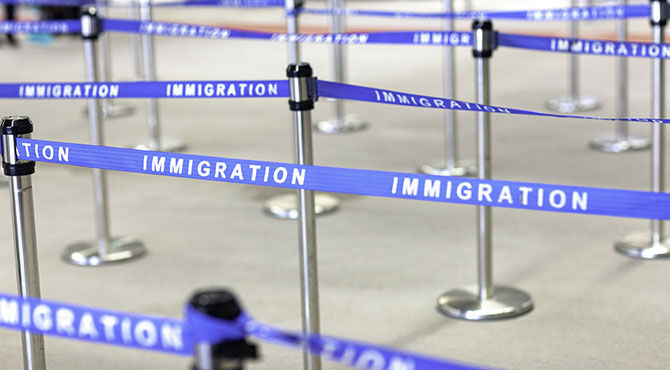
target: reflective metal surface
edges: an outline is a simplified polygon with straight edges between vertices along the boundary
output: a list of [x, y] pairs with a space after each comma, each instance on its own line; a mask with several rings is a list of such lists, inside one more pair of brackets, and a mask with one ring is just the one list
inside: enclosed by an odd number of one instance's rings
[[513, 288], [501, 286], [493, 286], [491, 296], [484, 300], [480, 299], [477, 287], [472, 287], [464, 289], [457, 289], [447, 292], [438, 298], [437, 308], [440, 313], [453, 318], [476, 321], [481, 320], [492, 320], [512, 318], [522, 315], [531, 311], [534, 306], [532, 299], [527, 293]]
[[[276, 218], [294, 220], [298, 218], [298, 200], [296, 194], [291, 193], [278, 196], [269, 199], [265, 204], [263, 209], [266, 214]], [[335, 212], [339, 207], [339, 202], [337, 199], [330, 195], [322, 193], [315, 193], [315, 215], [323, 215]]]
[[[613, 136], [603, 135], [597, 136], [589, 142], [589, 147], [592, 149], [609, 153], [620, 153], [630, 151], [648, 149], [651, 145], [650, 140], [646, 138], [630, 136], [628, 122], [618, 122], [616, 126], [615, 132]], [[616, 109], [616, 117], [623, 118], [628, 117], [629, 92], [628, 81], [628, 58], [616, 58], [616, 84], [617, 88]], [[628, 19], [624, 18], [617, 20], [617, 41], [626, 42], [628, 38]], [[621, 0], [620, 5], [624, 6], [628, 5], [628, 0]]]
[[471, 176], [475, 175], [477, 171], [476, 167], [472, 166], [449, 166], [442, 163], [436, 163], [432, 164], [426, 165], [421, 166], [418, 170], [419, 173], [430, 175], [445, 176], [457, 176], [455, 177]]
[[[580, 94], [579, 67], [579, 55], [572, 53], [569, 56], [569, 90], [568, 95], [564, 97], [554, 98], [549, 100], [546, 105], [549, 110], [562, 113], [570, 113], [588, 111], [594, 110], [600, 107], [600, 102], [596, 97]], [[569, 34], [571, 39], [575, 39], [579, 37], [579, 21], [569, 21]], [[572, 0], [572, 7], [579, 7], [579, 1], [577, 0]]]
[[636, 233], [627, 236], [616, 242], [614, 246], [616, 251], [624, 255], [635, 258], [646, 259], [651, 259], [666, 258], [670, 257], [670, 240], [668, 239], [653, 241], [651, 233]]
[[[326, 134], [336, 134], [360, 131], [364, 129], [368, 126], [368, 123], [357, 116], [353, 114], [349, 114], [342, 116], [335, 115], [340, 118], [334, 118], [330, 120], [320, 121], [314, 125], [314, 130]], [[341, 100], [336, 100], [333, 104], [341, 104]]]
[[[32, 191], [32, 181], [31, 176], [10, 176], [9, 180], [10, 186], [10, 204], [12, 212], [13, 237], [15, 250], [18, 291], [20, 296], [41, 298], [34, 211], [34, 205]], [[24, 370], [46, 370], [44, 342], [43, 336], [26, 331], [21, 331], [24, 366]], [[16, 154], [16, 137], [12, 135], [3, 135], [3, 161], [15, 165], [18, 161]], [[30, 135], [23, 135], [24, 138], [30, 138]]]
[[589, 142], [589, 147], [595, 150], [610, 153], [620, 153], [624, 152], [648, 149], [651, 145], [650, 141], [646, 138], [628, 135], [626, 139], [620, 139], [616, 137], [603, 135], [596, 137]]
[[144, 245], [140, 240], [129, 237], [111, 239], [104, 248], [105, 253], [99, 253], [102, 249], [98, 242], [82, 242], [69, 245], [66, 249], [62, 256], [65, 261], [72, 264], [83, 266], [96, 266], [127, 261], [140, 257], [146, 253], [146, 249]]
[[[158, 99], [152, 98], [146, 99], [147, 119], [148, 136], [147, 141], [134, 146], [137, 149], [144, 149], [169, 152], [174, 152], [186, 150], [186, 143], [176, 139], [164, 138], [161, 133]], [[157, 81], [155, 69], [154, 44], [153, 35], [147, 34], [141, 34], [143, 68], [145, 81]], [[152, 8], [149, 0], [140, 0], [140, 20], [144, 22], [150, 22], [152, 19]]]
[[596, 110], [601, 106], [600, 101], [595, 97], [586, 95], [582, 95], [577, 97], [562, 97], [550, 99], [546, 105], [549, 110], [561, 113], [571, 113]]
[[[344, 101], [339, 99], [330, 99], [333, 103], [333, 119], [321, 121], [314, 125], [314, 130], [324, 134], [335, 134], [356, 132], [367, 128], [368, 123], [355, 115], [345, 115]], [[345, 60], [345, 45], [334, 42], [331, 46], [331, 69], [332, 73], [331, 77], [334, 82], [346, 83]], [[332, 14], [330, 17], [330, 33], [337, 34], [345, 32], [345, 17], [340, 14]], [[328, 8], [334, 10], [341, 10], [345, 9], [344, 0], [328, 0]]]
[[[646, 234], [635, 233], [626, 237], [615, 244], [615, 250], [629, 257], [647, 259], [663, 258], [668, 256], [668, 241], [665, 236], [664, 221], [652, 219], [650, 223], [650, 232]], [[659, 193], [665, 191], [665, 124], [656, 122], [652, 124], [651, 171], [651, 191]], [[665, 60], [658, 58], [652, 60], [652, 118], [665, 118]], [[664, 39], [665, 17], [665, 12], [660, 11], [662, 4], [667, 6], [667, 0], [652, 2], [652, 9], [659, 7], [659, 11], [652, 11], [652, 42], [658, 44], [663, 43]], [[653, 19], [654, 16], [664, 18]]]
[[[444, 110], [443, 114], [444, 124], [444, 158], [443, 163], [426, 164], [419, 167], [419, 172], [425, 174], [443, 176], [470, 176], [476, 174], [476, 168], [466, 165], [460, 164], [458, 158], [458, 137], [457, 124], [456, 120], [457, 116], [455, 110]], [[445, 47], [443, 56], [444, 68], [444, 97], [450, 99], [456, 99], [456, 77], [455, 48]], [[444, 30], [448, 32], [453, 30], [454, 26], [454, 18], [447, 18], [444, 22]], [[454, 8], [453, 4], [453, 0], [444, 0], [444, 12], [453, 12]]]
[[168, 152], [180, 152], [186, 150], [187, 146], [185, 142], [172, 138], [163, 137], [158, 141], [150, 141], [146, 143], [138, 144], [131, 147], [139, 150], [146, 150]]

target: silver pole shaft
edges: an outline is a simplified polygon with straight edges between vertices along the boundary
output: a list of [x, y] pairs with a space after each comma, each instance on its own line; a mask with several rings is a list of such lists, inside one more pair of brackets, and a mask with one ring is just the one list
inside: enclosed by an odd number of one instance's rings
[[[130, 34], [131, 52], [131, 59], [134, 65], [134, 70], [135, 80], [140, 81], [143, 79], [143, 62], [140, 39], [140, 35], [132, 33], [134, 34]], [[128, 18], [132, 20], [140, 20], [140, 11], [139, 4], [134, 1], [129, 4], [128, 11]]]
[[210, 343], [206, 342], [198, 342], [195, 346], [195, 363], [194, 370], [215, 370], [212, 351], [212, 347]]
[[[570, 100], [575, 101], [579, 100], [579, 62], [577, 54], [571, 53], [569, 57], [569, 84], [570, 82], [569, 91], [569, 96]], [[570, 38], [574, 39], [578, 38], [579, 34], [579, 25], [578, 21], [570, 21]], [[579, 7], [579, 0], [572, 0], [572, 7]]]
[[[652, 123], [652, 167], [651, 171], [652, 175], [652, 192], [664, 192], [664, 177], [665, 159], [664, 155], [665, 149], [665, 128], [663, 123]], [[654, 118], [663, 118], [665, 115], [665, 87], [664, 83], [665, 79], [665, 64], [662, 58], [657, 58], [653, 60], [653, 74], [652, 78], [653, 92], [652, 114]], [[652, 243], [656, 245], [660, 243], [664, 240], [664, 223], [660, 220], [651, 220]], [[663, 43], [664, 39], [664, 25], [653, 25], [653, 43]]]
[[[314, 191], [310, 190], [298, 189], [298, 208], [299, 248], [302, 302], [302, 322], [303, 332], [313, 334], [320, 333], [317, 259]], [[297, 163], [303, 165], [313, 165], [312, 131], [311, 110], [293, 111], [294, 135], [296, 142], [295, 152]], [[291, 98], [294, 101], [305, 101], [310, 99], [308, 91], [306, 78], [290, 78]], [[319, 356], [304, 352], [304, 370], [321, 370], [321, 360]]]
[[[455, 168], [457, 164], [457, 155], [458, 150], [457, 143], [456, 110], [445, 110], [444, 112], [445, 156], [445, 167], [447, 170]], [[450, 47], [444, 47], [444, 96], [449, 99], [454, 99], [456, 92], [456, 83], [455, 78], [456, 74], [455, 65], [455, 57], [454, 48]], [[444, 22], [444, 27], [445, 31], [452, 31], [454, 26], [454, 22], [453, 18], [447, 18]], [[454, 9], [452, 0], [444, 0], [444, 8], [445, 12], [453, 12]]]
[[[111, 60], [111, 53], [108, 33], [103, 32], [98, 35], [98, 50], [99, 56], [98, 61], [102, 77], [104, 81], [112, 81]], [[100, 18], [107, 18], [107, 9], [103, 2], [100, 2], [101, 4], [97, 6], [98, 14]], [[102, 103], [104, 107], [103, 111], [108, 111], [107, 107], [114, 103], [112, 103], [111, 99], [103, 99]]]
[[[94, 190], [96, 227], [97, 235], [97, 242], [100, 258], [104, 257], [109, 252], [110, 244], [110, 237], [108, 215], [106, 171], [96, 168], [92, 169]], [[104, 145], [104, 137], [101, 122], [102, 115], [101, 110], [100, 100], [94, 99], [88, 99], [89, 125], [89, 129], [90, 141], [92, 145]], [[85, 39], [84, 44], [85, 70], [86, 80], [90, 82], [98, 82], [98, 74], [94, 41], [89, 39]]]
[[[488, 300], [493, 295], [492, 270], [492, 235], [491, 208], [487, 206], [477, 206], [478, 246], [478, 271], [479, 293], [480, 301]], [[477, 112], [477, 142], [478, 154], [477, 158], [478, 176], [481, 179], [491, 179], [491, 138], [490, 113], [484, 112]], [[490, 99], [489, 58], [482, 58], [480, 57], [476, 59], [476, 96], [478, 104], [489, 105]]]
[[[159, 112], [157, 99], [147, 99], [147, 125], [149, 135], [148, 150], [161, 150], [160, 136]], [[141, 38], [142, 42], [143, 57], [145, 77], [144, 81], [156, 81], [154, 53], [154, 41], [152, 35], [142, 34]], [[140, 5], [140, 20], [148, 22], [152, 20], [152, 12], [151, 5], [149, 0], [141, 0]]]
[[[39, 267], [38, 269], [37, 249], [31, 176], [9, 176], [14, 241], [16, 254], [18, 288], [20, 296], [40, 298]], [[22, 330], [21, 335], [23, 349], [24, 369], [29, 370], [42, 370], [46, 369], [44, 342], [43, 336]], [[16, 137], [12, 135], [3, 135], [3, 141], [5, 157], [3, 161], [15, 165], [18, 161], [16, 154]], [[30, 134], [22, 136], [30, 139]]]
[[[296, 0], [286, 0], [285, 3], [287, 34], [298, 34], [298, 15], [294, 13], [296, 6]], [[300, 55], [300, 48], [299, 43], [295, 42], [288, 42], [288, 60], [289, 64], [298, 64], [301, 58]]]
[[[628, 58], [616, 58], [617, 77], [617, 100], [616, 104], [617, 113], [617, 117], [624, 118], [628, 116]], [[623, 122], [618, 122], [616, 128], [615, 141], [619, 142], [628, 141], [629, 137], [628, 124]], [[617, 37], [618, 41], [623, 42], [627, 41], [628, 26], [627, 19], [623, 18], [617, 21]], [[628, 6], [628, 0], [621, 0], [621, 6]]]
[[[344, 62], [345, 64], [344, 45], [337, 43], [333, 43], [331, 47], [332, 57], [332, 66], [331, 64], [333, 78], [335, 82], [345, 83], [345, 71]], [[330, 29], [331, 33], [345, 33], [345, 21], [344, 16], [340, 14], [333, 14], [331, 17]], [[336, 122], [342, 122], [344, 118], [344, 104], [342, 100], [336, 99], [334, 103], [334, 118]], [[340, 10], [344, 9], [344, 0], [328, 0], [328, 7], [333, 10]]]

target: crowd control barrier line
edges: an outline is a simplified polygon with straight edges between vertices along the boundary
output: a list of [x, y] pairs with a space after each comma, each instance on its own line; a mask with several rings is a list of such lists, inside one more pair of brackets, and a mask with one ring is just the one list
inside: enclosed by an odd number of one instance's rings
[[[182, 0], [178, 1], [152, 1], [152, 7], [218, 7], [241, 8], [256, 8], [283, 7], [285, 0]], [[1, 0], [0, 3], [6, 4], [25, 5], [33, 5], [38, 6], [42, 5], [63, 6], [95, 6], [118, 7], [124, 7], [138, 4], [140, 0], [118, 1], [78, 0]]]
[[670, 219], [670, 194], [639, 191], [494, 180], [443, 177], [408, 173], [302, 165], [295, 164], [160, 152], [30, 139], [18, 139], [19, 159], [128, 172], [215, 181], [373, 196], [520, 209], [652, 219]]
[[574, 7], [554, 9], [536, 9], [516, 11], [478, 11], [456, 12], [423, 12], [401, 11], [372, 10], [304, 8], [301, 12], [309, 14], [324, 15], [334, 14], [348, 16], [382, 17], [401, 18], [438, 18], [471, 19], [509, 20], [528, 21], [561, 21], [584, 20], [605, 20], [629, 18], [639, 18], [650, 17], [650, 5], [634, 5], [624, 6], [612, 5], [608, 6]]
[[[224, 81], [160, 81], [138, 82], [101, 82], [97, 83], [75, 82], [48, 82], [0, 83], [0, 99], [53, 99], [126, 98], [282, 98], [288, 97], [288, 82], [284, 80], [226, 80]], [[470, 102], [369, 87], [318, 80], [318, 97], [344, 99], [417, 108], [456, 110], [476, 112], [486, 112], [502, 114], [527, 115], [545, 117], [595, 120], [613, 122], [670, 123], [670, 119], [656, 118], [615, 118], [547, 113], [514, 108], [478, 104]]]
[[103, 309], [41, 299], [25, 298], [0, 292], [0, 327], [16, 330], [26, 330], [31, 332], [77, 340], [93, 342], [184, 356], [192, 356], [194, 352], [194, 343], [203, 341], [213, 343], [240, 339], [250, 336], [272, 343], [296, 349], [308, 348], [310, 352], [329, 360], [360, 369], [436, 370], [441, 369], [463, 370], [481, 368], [456, 362], [330, 336], [307, 335], [277, 328], [255, 320], [243, 310], [236, 319], [231, 321], [215, 318], [198, 311], [188, 304], [184, 310], [184, 320]]

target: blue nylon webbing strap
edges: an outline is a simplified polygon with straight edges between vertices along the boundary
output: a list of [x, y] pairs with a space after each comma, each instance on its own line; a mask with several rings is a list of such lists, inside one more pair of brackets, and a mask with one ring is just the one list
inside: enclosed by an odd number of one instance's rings
[[73, 33], [77, 33], [81, 32], [81, 25], [80, 20], [64, 20], [60, 21], [0, 21], [0, 33], [49, 33], [54, 34]]
[[18, 138], [18, 158], [22, 159], [110, 170], [195, 179], [297, 189], [302, 188], [312, 190], [394, 198], [558, 212], [653, 219], [670, 219], [670, 194], [635, 191], [508, 181], [455, 178], [404, 173], [316, 166], [306, 166], [284, 163], [158, 152]]
[[623, 42], [604, 40], [577, 39], [510, 34], [500, 33], [498, 40], [498, 46], [562, 53], [567, 53], [610, 56], [627, 57], [654, 58], [670, 59], [670, 44], [661, 44], [634, 42]]
[[[58, 82], [6, 83], [0, 84], [0, 98], [17, 99], [77, 99], [100, 98], [284, 98], [289, 96], [287, 80], [244, 80], [242, 81], [159, 81], [137, 82], [104, 82], [96, 83], [74, 82]], [[322, 97], [353, 100], [418, 108], [461, 110], [465, 111], [537, 116], [544, 117], [598, 120], [610, 122], [651, 122], [670, 123], [670, 119], [632, 118], [613, 118], [545, 113], [513, 108], [481, 105], [469, 102], [381, 89], [318, 80], [318, 95]]]
[[463, 370], [480, 368], [448, 360], [440, 359], [335, 337], [308, 335], [276, 328], [256, 321], [244, 312], [233, 322], [221, 320], [205, 315], [186, 304], [183, 320], [116, 311], [39, 299], [20, 297], [0, 292], [0, 327], [17, 330], [26, 330], [36, 333], [61, 337], [186, 356], [194, 355], [194, 344], [200, 341], [211, 343], [254, 336], [262, 340], [300, 350], [306, 349], [329, 360], [360, 369], [435, 370]]
[[[256, 8], [279, 7], [284, 7], [284, 0], [179, 0], [175, 1], [151, 1], [151, 7], [169, 7], [182, 6], [186, 7], [191, 6], [197, 7], [204, 6], [238, 8]], [[91, 5], [113, 7], [127, 7], [133, 4], [139, 4], [138, 0], [122, 1], [76, 0], [0, 0], [0, 3], [22, 5], [41, 5], [64, 6], [78, 6]]]
[[103, 20], [103, 29], [110, 31], [148, 34], [162, 36], [219, 39], [244, 39], [267, 40], [284, 42], [358, 44], [395, 44], [418, 45], [459, 46], [472, 46], [471, 32], [450, 31], [410, 31], [355, 33], [323, 34], [296, 34], [276, 33], [231, 29], [220, 27], [168, 22], [143, 22], [131, 20], [107, 18]]
[[82, 82], [16, 83], [10, 84], [0, 82], [0, 98], [33, 99], [78, 99], [101, 98], [251, 98], [276, 98], [289, 96], [287, 80], [243, 80], [241, 81], [149, 81], [127, 82], [108, 82], [90, 83]]
[[339, 99], [344, 99], [377, 103], [420, 108], [443, 109], [451, 109], [476, 112], [484, 112], [504, 114], [514, 114], [546, 117], [597, 120], [616, 122], [620, 121], [629, 122], [650, 122], [670, 123], [670, 119], [632, 118], [608, 118], [588, 116], [556, 114], [539, 112], [519, 109], [494, 106], [490, 106], [450, 99], [413, 94], [389, 90], [359, 86], [319, 80], [318, 85], [319, 97], [323, 97]]
[[193, 342], [190, 334], [186, 329], [182, 320], [85, 307], [67, 303], [48, 301], [30, 298], [26, 298], [0, 293], [0, 327], [18, 330], [27, 330], [33, 332], [73, 339], [188, 356], [193, 353]]
[[309, 8], [300, 9], [298, 12], [309, 14], [324, 15], [364, 16], [371, 17], [410, 18], [440, 18], [473, 19], [512, 20], [535, 21], [560, 21], [583, 20], [599, 20], [650, 17], [650, 5], [635, 5], [623, 6], [613, 5], [611, 6], [602, 6], [550, 9], [540, 9], [516, 11], [479, 11], [457, 12], [425, 12], [343, 9], [338, 10]]

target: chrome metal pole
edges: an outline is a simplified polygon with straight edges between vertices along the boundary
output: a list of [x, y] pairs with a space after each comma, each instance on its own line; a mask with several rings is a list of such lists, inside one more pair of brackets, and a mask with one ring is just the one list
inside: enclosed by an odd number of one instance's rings
[[[98, 40], [99, 46], [98, 50], [99, 56], [98, 61], [100, 70], [104, 81], [112, 81], [112, 68], [111, 53], [109, 37], [106, 33], [101, 33]], [[119, 103], [113, 99], [102, 99], [102, 115], [106, 118], [116, 118], [128, 116], [134, 113], [134, 109], [131, 105]], [[96, 1], [100, 4], [97, 7], [99, 17], [103, 18], [107, 17], [107, 8], [104, 1]]]
[[[159, 114], [158, 103], [157, 99], [147, 99], [147, 125], [149, 134], [147, 150], [160, 150], [161, 146], [160, 138]], [[141, 35], [145, 76], [145, 81], [156, 81], [156, 76], [154, 66], [154, 47], [153, 36], [148, 34]], [[152, 19], [152, 10], [150, 0], [140, 0], [140, 20], [144, 22], [150, 22]]]
[[[459, 165], [458, 156], [458, 141], [457, 124], [456, 119], [457, 115], [455, 110], [444, 110], [443, 114], [444, 122], [444, 162], [431, 164], [422, 165], [419, 169], [420, 173], [432, 175], [451, 176], [470, 176], [476, 174], [476, 169], [471, 166], [463, 166]], [[455, 49], [446, 45], [444, 48], [444, 97], [451, 99], [455, 99], [456, 95], [456, 76]], [[454, 29], [454, 18], [446, 18], [444, 22], [444, 30], [448, 32]], [[454, 11], [453, 0], [444, 0], [444, 11], [450, 13]]]
[[[145, 143], [137, 145], [136, 149], [170, 152], [176, 152], [186, 150], [186, 144], [179, 140], [162, 137], [160, 123], [160, 112], [158, 103], [158, 99], [150, 98], [146, 100], [147, 115], [148, 141]], [[142, 50], [142, 56], [144, 75], [144, 81], [156, 81], [154, 47], [154, 39], [152, 34], [141, 34]], [[152, 22], [152, 13], [151, 0], [139, 0], [140, 18], [141, 22]]]
[[[616, 125], [615, 133], [614, 137], [607, 135], [600, 135], [592, 139], [588, 144], [592, 149], [610, 153], [620, 153], [629, 151], [646, 149], [650, 147], [650, 141], [646, 138], [635, 136], [629, 134], [629, 124], [620, 120]], [[628, 58], [616, 58], [616, 80], [617, 92], [616, 105], [617, 117], [622, 118], [628, 117], [629, 96], [628, 87]], [[626, 42], [628, 37], [628, 22], [626, 18], [622, 18], [617, 21], [617, 39], [621, 42]], [[620, 6], [628, 6], [628, 0], [620, 0]]]
[[[492, 234], [491, 207], [485, 206], [477, 206], [478, 244], [478, 269], [479, 297], [482, 302], [488, 299], [492, 296]], [[477, 156], [478, 178], [483, 179], [491, 179], [491, 138], [490, 113], [484, 112], [477, 112]], [[476, 59], [476, 96], [478, 104], [490, 105], [490, 89], [489, 58], [480, 57]]]
[[[317, 122], [314, 127], [316, 131], [327, 134], [336, 134], [364, 130], [367, 126], [367, 122], [352, 114], [345, 115], [344, 105], [344, 101], [340, 99], [334, 99], [333, 104], [333, 119]], [[346, 82], [345, 63], [345, 46], [339, 43], [333, 43], [331, 46], [331, 53], [332, 59], [331, 63], [332, 77], [334, 81], [342, 83]], [[345, 17], [341, 13], [345, 8], [344, 0], [328, 0], [328, 8], [335, 12], [330, 16], [330, 32], [336, 34], [345, 33]]]
[[[131, 54], [131, 59], [133, 63], [134, 71], [134, 79], [137, 81], [142, 81], [144, 73], [143, 70], [143, 63], [141, 47], [140, 36], [134, 33], [130, 34]], [[136, 0], [129, 3], [128, 12], [128, 18], [132, 20], [140, 20], [140, 11], [139, 4]]]
[[[651, 220], [651, 229], [649, 234], [632, 234], [615, 244], [615, 249], [619, 252], [631, 257], [648, 259], [665, 258], [670, 257], [670, 240], [666, 239], [663, 220]], [[651, 192], [665, 192], [665, 127], [664, 123], [654, 122], [652, 126], [651, 169]], [[665, 59], [655, 58], [652, 62], [652, 118], [665, 118]], [[666, 0], [651, 0], [651, 9], [652, 42], [656, 44], [663, 43], [665, 38], [665, 29], [670, 13], [670, 3]]]
[[[130, 238], [112, 240], [110, 234], [106, 172], [102, 169], [92, 168], [95, 207], [96, 239], [94, 243], [76, 243], [67, 247], [63, 255], [64, 260], [72, 264], [94, 266], [112, 262], [116, 262], [131, 259], [144, 254], [145, 250], [144, 246], [140, 241]], [[97, 64], [96, 43], [101, 30], [97, 10], [94, 6], [85, 9], [81, 17], [85, 71], [85, 77], [88, 82], [95, 83], [99, 81]], [[104, 135], [102, 125], [102, 116], [100, 100], [91, 98], [88, 103], [90, 144], [95, 145], [104, 145]]]
[[[33, 128], [32, 122], [25, 116], [3, 117], [2, 122], [3, 166], [5, 175], [9, 177], [14, 242], [16, 255], [18, 291], [20, 296], [27, 297], [40, 298], [40, 287], [34, 210], [31, 176], [34, 172], [35, 162], [17, 159], [17, 138], [30, 138]], [[46, 369], [44, 342], [43, 336], [23, 330], [21, 334], [24, 364], [24, 370], [41, 370]]]
[[[298, 16], [297, 12], [303, 5], [303, 0], [285, 0], [286, 21], [287, 31], [288, 35], [297, 34], [299, 27], [298, 24]], [[298, 42], [294, 42], [288, 41], [288, 60], [289, 64], [296, 64], [300, 62], [300, 46]]]
[[[458, 289], [449, 291], [438, 298], [438, 310], [445, 315], [455, 318], [470, 320], [489, 320], [515, 317], [529, 312], [533, 307], [533, 301], [527, 293], [510, 287], [500, 286], [494, 286], [492, 274], [492, 223], [491, 206], [477, 206], [478, 274], [478, 285], [473, 289]], [[489, 61], [497, 45], [497, 34], [493, 29], [492, 23], [487, 20], [473, 22], [473, 54], [476, 64], [476, 92], [477, 104], [485, 106], [490, 105], [490, 84]], [[490, 179], [492, 171], [491, 162], [491, 136], [490, 113], [484, 111], [477, 113], [477, 158], [478, 178], [483, 179]]]
[[[570, 53], [569, 58], [568, 72], [569, 76], [568, 81], [568, 96], [550, 99], [547, 103], [547, 108], [551, 110], [566, 113], [570, 113], [580, 111], [587, 111], [594, 110], [600, 107], [600, 102], [596, 97], [580, 94], [579, 71], [579, 59], [578, 55], [574, 53]], [[579, 37], [579, 21], [571, 20], [569, 26], [570, 39], [576, 39]], [[579, 7], [579, 0], [572, 0], [572, 7]]]
[[[315, 209], [314, 191], [299, 188], [298, 193], [298, 205], [299, 215], [298, 219], [300, 271], [301, 275], [302, 323], [302, 329], [305, 334], [320, 334], [317, 259]], [[286, 71], [289, 78], [290, 94], [289, 106], [293, 112], [294, 131], [296, 140], [295, 152], [297, 163], [301, 165], [313, 165], [313, 159], [311, 121], [311, 111], [313, 107], [314, 88], [311, 84], [315, 82], [312, 76], [312, 70], [309, 64], [301, 63], [297, 65], [291, 64]], [[321, 363], [320, 356], [311, 354], [308, 347], [304, 347], [304, 369], [311, 370], [321, 370]]]
[[[281, 219], [293, 220], [297, 219], [299, 214], [298, 207], [298, 200], [293, 193], [276, 196], [271, 198], [266, 201], [263, 207], [263, 211], [270, 216]], [[302, 0], [285, 0], [285, 7], [287, 30], [288, 35], [297, 34], [299, 29], [298, 20], [298, 12], [303, 5]], [[322, 215], [334, 212], [339, 208], [339, 202], [335, 197], [322, 193], [317, 193], [315, 196], [316, 215]], [[288, 58], [289, 64], [297, 64], [300, 60], [300, 46], [298, 42], [292, 41], [288, 41]], [[297, 139], [292, 135], [293, 147], [295, 147]]]

